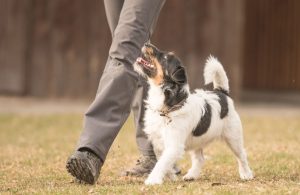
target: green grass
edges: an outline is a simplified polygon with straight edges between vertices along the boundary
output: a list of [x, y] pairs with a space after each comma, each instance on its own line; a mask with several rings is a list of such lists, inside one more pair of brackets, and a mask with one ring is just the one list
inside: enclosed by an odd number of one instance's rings
[[[72, 152], [80, 135], [82, 123], [82, 116], [77, 114], [43, 115], [33, 115], [1, 114], [0, 119], [0, 194], [94, 194], [227, 194], [300, 194], [300, 116], [285, 117], [267, 116], [243, 116], [245, 143], [249, 158], [250, 164], [255, 174], [255, 179], [247, 182], [241, 181], [238, 176], [236, 160], [223, 142], [215, 142], [205, 150], [205, 154], [209, 157], [204, 166], [201, 179], [191, 182], [185, 182], [181, 180], [174, 182], [167, 181], [164, 185], [147, 187], [143, 184], [144, 178], [121, 177], [120, 172], [133, 164], [138, 156], [134, 135], [134, 129], [131, 119], [126, 123], [110, 151], [109, 155], [101, 173], [98, 183], [94, 186], [77, 184], [72, 182], [72, 178], [68, 175], [65, 169], [65, 161]], [[179, 164], [185, 174], [190, 165], [189, 159], [186, 155]]]

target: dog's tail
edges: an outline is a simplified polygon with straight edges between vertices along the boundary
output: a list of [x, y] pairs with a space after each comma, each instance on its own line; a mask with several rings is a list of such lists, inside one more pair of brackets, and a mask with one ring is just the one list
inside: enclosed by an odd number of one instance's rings
[[204, 70], [204, 76], [205, 84], [208, 84], [213, 82], [213, 85], [214, 89], [218, 89], [223, 91], [228, 94], [229, 92], [229, 88], [228, 79], [225, 71], [222, 65], [215, 57], [211, 56], [210, 55], [206, 62]]

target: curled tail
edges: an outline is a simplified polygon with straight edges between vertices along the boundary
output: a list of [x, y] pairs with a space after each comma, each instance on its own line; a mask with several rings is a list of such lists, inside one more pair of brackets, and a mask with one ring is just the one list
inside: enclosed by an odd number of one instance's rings
[[213, 82], [214, 89], [222, 90], [228, 94], [229, 92], [229, 88], [228, 79], [225, 71], [222, 65], [215, 57], [211, 56], [210, 55], [206, 62], [204, 70], [204, 76], [205, 84], [208, 84]]

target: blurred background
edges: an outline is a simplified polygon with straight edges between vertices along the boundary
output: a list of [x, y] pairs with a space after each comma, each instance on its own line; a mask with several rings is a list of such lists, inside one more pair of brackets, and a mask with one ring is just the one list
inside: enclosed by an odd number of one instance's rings
[[[224, 65], [229, 76], [232, 94], [241, 101], [254, 101], [258, 100], [275, 101], [283, 101], [297, 105], [300, 101], [300, 0], [193, 0], [185, 1], [173, 0], [167, 1], [161, 13], [152, 41], [162, 49], [175, 51], [187, 67], [189, 79], [192, 87], [201, 87], [203, 83], [203, 67], [206, 57], [210, 54], [217, 56]], [[94, 98], [99, 80], [107, 58], [111, 37], [105, 15], [103, 1], [93, 0], [0, 0], [0, 94], [6, 96], [52, 98], [65, 98], [88, 99]]]

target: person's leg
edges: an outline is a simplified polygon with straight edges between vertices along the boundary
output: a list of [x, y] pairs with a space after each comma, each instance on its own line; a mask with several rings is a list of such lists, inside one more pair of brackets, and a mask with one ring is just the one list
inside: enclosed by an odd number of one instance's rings
[[[85, 117], [84, 128], [80, 137], [77, 150], [88, 149], [92, 151], [100, 158], [104, 161], [111, 145], [119, 131], [129, 114], [134, 94], [137, 88], [137, 83], [138, 79], [137, 75], [133, 70], [132, 64], [139, 55], [141, 47], [150, 38], [150, 29], [165, 0], [153, 0], [149, 1], [141, 0], [126, 0], [123, 5], [118, 24], [115, 30], [112, 43], [109, 54], [111, 60], [109, 60], [100, 82], [96, 98], [87, 111]], [[85, 177], [80, 177], [73, 172], [75, 177], [85, 181]], [[81, 171], [91, 171], [89, 168]], [[96, 175], [93, 182], [97, 179]]]
[[[146, 99], [148, 90], [148, 84], [144, 78], [140, 77], [140, 81], [135, 96], [132, 107], [132, 109], [134, 116], [134, 120], [136, 128], [136, 141], [140, 152], [145, 156], [155, 156], [151, 143], [148, 139], [147, 136], [143, 130], [144, 126], [144, 121], [143, 121], [145, 109], [145, 104], [144, 100]], [[158, 14], [154, 16], [150, 31], [149, 42], [151, 34], [153, 33], [157, 23], [159, 14]]]
[[[144, 121], [143, 121], [145, 109], [145, 104], [144, 100], [146, 99], [148, 90], [148, 84], [144, 78], [140, 77], [137, 90], [132, 104], [132, 110], [134, 117], [134, 121], [136, 129], [136, 142], [139, 150], [142, 155], [140, 157], [136, 162], [136, 164], [122, 172], [121, 175], [126, 176], [144, 176], [145, 174], [149, 174], [154, 167], [157, 161], [151, 142], [144, 131]], [[150, 29], [150, 36], [154, 31], [158, 18], [158, 13], [153, 20], [152, 25]], [[175, 172], [179, 173], [179, 169]]]
[[136, 130], [136, 140], [138, 148], [141, 154], [142, 154], [136, 162], [137, 163], [133, 166], [128, 168], [121, 173], [122, 176], [135, 176], [139, 177], [144, 175], [149, 174], [154, 167], [157, 161], [157, 159], [152, 146], [151, 141], [149, 141], [147, 136], [143, 129], [144, 129], [144, 123], [143, 121], [145, 109], [145, 103], [144, 101], [147, 95], [148, 85], [145, 79], [141, 78], [140, 77], [140, 82], [138, 83], [138, 87], [134, 98], [132, 106], [132, 110], [134, 115], [134, 119]]
[[104, 0], [105, 14], [106, 12], [107, 21], [113, 38], [113, 36], [114, 32], [117, 26], [120, 16], [121, 11], [124, 3], [124, 0]]
[[[77, 151], [68, 159], [66, 167], [69, 172], [74, 176], [81, 182], [83, 181], [90, 184], [95, 183], [96, 179], [97, 179], [100, 172], [99, 170], [104, 162], [96, 155], [94, 151], [89, 148], [85, 147], [86, 148], [81, 148], [81, 151]], [[105, 9], [108, 23], [112, 36], [113, 37], [114, 30], [115, 30], [118, 23], [120, 14], [123, 6], [124, 0], [104, 0]], [[108, 57], [104, 71], [108, 70], [108, 64], [112, 64], [110, 56]], [[87, 172], [87, 167], [89, 169]], [[97, 93], [98, 95], [98, 90]]]
[[[144, 78], [140, 78], [138, 84], [138, 88], [136, 91], [134, 99], [132, 105], [132, 111], [134, 115], [134, 119], [136, 130], [136, 140], [139, 150], [142, 154], [144, 156], [153, 156], [155, 155], [151, 144], [143, 130], [143, 119], [144, 115], [145, 105], [144, 101], [147, 95], [148, 88], [148, 84]], [[124, 3], [124, 0], [104, 0], [105, 9], [107, 18], [112, 37], [117, 26], [122, 8]], [[150, 31], [151, 35], [153, 31], [154, 31], [158, 17], [158, 13], [156, 17], [153, 21]]]
[[103, 161], [113, 141], [129, 114], [131, 105], [137, 86], [138, 77], [134, 71], [132, 65], [140, 54], [141, 47], [150, 38], [150, 30], [154, 20], [157, 16], [163, 4], [164, 0], [153, 0], [149, 1], [141, 0], [126, 0], [123, 5], [118, 24], [115, 30], [113, 39], [109, 54], [112, 59], [113, 63], [108, 64], [108, 68], [103, 74], [99, 86], [98, 93], [95, 100], [86, 113], [85, 118], [84, 130], [80, 138], [79, 144], [79, 148], [86, 147], [92, 149]]
[[152, 145], [143, 129], [144, 129], [144, 120], [143, 122], [145, 109], [145, 104], [144, 100], [146, 99], [147, 95], [148, 88], [148, 84], [145, 79], [141, 78], [139, 84], [138, 83], [138, 88], [136, 92], [132, 107], [132, 110], [134, 115], [134, 119], [136, 130], [136, 140], [138, 147], [139, 151], [141, 152], [143, 156], [155, 156]]
[[[157, 161], [150, 141], [148, 140], [146, 135], [143, 130], [143, 121], [145, 106], [144, 100], [146, 97], [148, 88], [148, 84], [144, 78], [140, 78], [138, 84], [138, 85], [131, 108], [134, 116], [134, 121], [136, 129], [136, 140], [138, 148], [142, 155], [137, 161], [137, 162], [134, 166], [129, 168], [121, 173], [121, 175], [141, 176], [148, 173], [152, 170], [155, 165], [156, 161]], [[119, 20], [121, 10], [123, 6], [124, 0], [117, 0], [104, 0], [107, 19], [112, 36], [113, 36], [115, 30]], [[153, 23], [151, 28], [151, 32], [153, 32], [156, 23], [157, 17]]]

